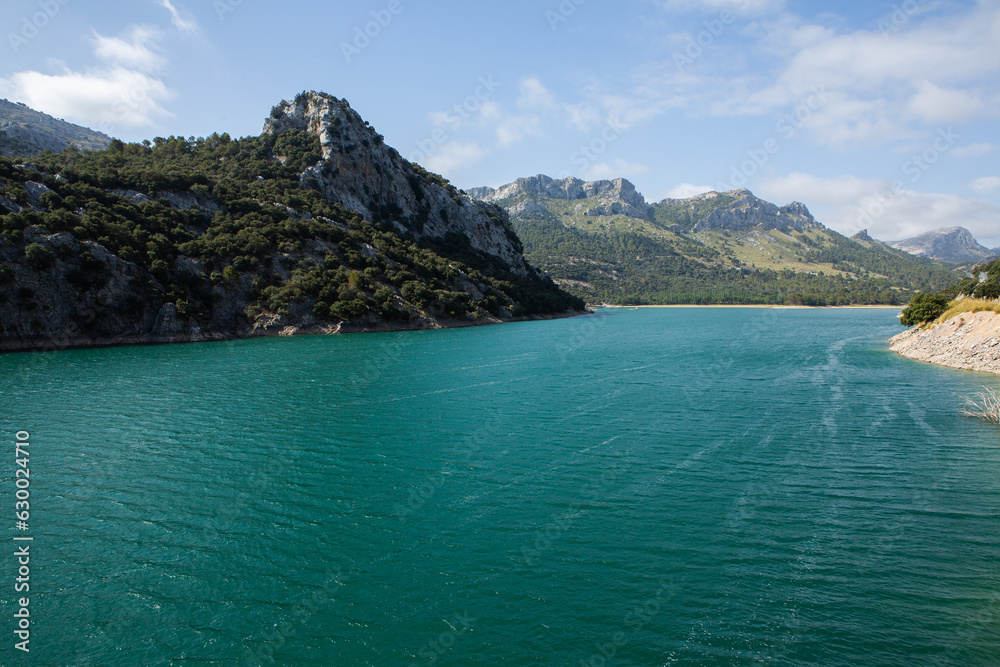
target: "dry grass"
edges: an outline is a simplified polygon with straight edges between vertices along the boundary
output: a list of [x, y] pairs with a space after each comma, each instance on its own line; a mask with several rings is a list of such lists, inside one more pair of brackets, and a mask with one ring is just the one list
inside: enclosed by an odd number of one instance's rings
[[973, 313], [985, 311], [991, 311], [1000, 314], [1000, 302], [992, 300], [968, 298], [965, 298], [950, 302], [948, 309], [938, 318], [937, 322], [942, 323], [960, 314], [969, 312]]
[[966, 416], [981, 418], [994, 423], [1000, 423], [1000, 397], [995, 390], [984, 387], [984, 391], [977, 394], [973, 397], [967, 398], [967, 403], [963, 413]]

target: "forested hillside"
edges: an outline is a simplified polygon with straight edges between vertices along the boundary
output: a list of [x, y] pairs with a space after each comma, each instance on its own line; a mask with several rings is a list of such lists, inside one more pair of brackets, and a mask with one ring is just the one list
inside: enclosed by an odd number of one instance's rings
[[[455, 230], [434, 236], [420, 231], [448, 207], [410, 214], [388, 205], [365, 215], [333, 200], [316, 182], [332, 172], [333, 149], [323, 146], [319, 133], [291, 128], [236, 140], [221, 134], [201, 139], [167, 138], [135, 145], [114, 141], [106, 151], [46, 153], [26, 161], [0, 158], [0, 347], [8, 349], [127, 341], [220, 338], [283, 331], [325, 331], [467, 324], [563, 313], [584, 306], [520, 260], [520, 246], [501, 210], [461, 195], [444, 180], [402, 160], [394, 150], [382, 148], [395, 162], [379, 169], [399, 168], [414, 201], [448, 201], [452, 220], [464, 216], [502, 241], [505, 258], [482, 251], [483, 243]], [[373, 144], [381, 140], [343, 101], [313, 93], [298, 101], [310, 109], [318, 105]]]

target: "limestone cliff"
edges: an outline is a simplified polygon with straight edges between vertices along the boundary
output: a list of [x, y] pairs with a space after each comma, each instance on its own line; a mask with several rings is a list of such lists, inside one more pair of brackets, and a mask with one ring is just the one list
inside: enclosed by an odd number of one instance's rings
[[289, 129], [303, 130], [319, 137], [324, 159], [302, 173], [302, 182], [315, 184], [328, 199], [360, 213], [369, 222], [392, 221], [401, 232], [412, 232], [417, 238], [442, 237], [453, 232], [467, 236], [475, 249], [500, 258], [517, 275], [528, 275], [529, 270], [523, 259], [521, 245], [502, 210], [495, 206], [477, 200], [447, 184], [437, 182], [419, 167], [408, 162], [344, 101], [317, 92], [306, 92], [275, 107], [264, 128], [264, 134], [278, 135]]
[[546, 198], [572, 201], [598, 199], [597, 205], [587, 209], [585, 215], [592, 217], [619, 215], [652, 220], [651, 210], [644, 197], [638, 192], [633, 184], [624, 178], [586, 182], [576, 178], [557, 180], [544, 175], [519, 179], [498, 189], [488, 188], [475, 188], [469, 191], [470, 195], [485, 201], [499, 203], [508, 207], [523, 207], [518, 211], [524, 211], [527, 202], [527, 212], [543, 206], [533, 198]]

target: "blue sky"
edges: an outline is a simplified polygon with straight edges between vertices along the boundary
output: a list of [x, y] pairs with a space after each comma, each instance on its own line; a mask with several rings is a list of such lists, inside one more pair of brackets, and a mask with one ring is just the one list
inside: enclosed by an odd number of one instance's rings
[[894, 240], [939, 227], [965, 225], [985, 244], [1000, 247], [1000, 1], [920, 0], [822, 3], [788, 0], [560, 0], [485, 2], [409, 0], [265, 2], [261, 0], [6, 0], [0, 8], [0, 96], [131, 141], [167, 135], [258, 134], [273, 104], [310, 88], [345, 98], [402, 153], [462, 186], [499, 185], [537, 173], [593, 179], [623, 176], [633, 181], [649, 201], [745, 186], [777, 204], [803, 200], [821, 222], [848, 235], [867, 227], [875, 238]]

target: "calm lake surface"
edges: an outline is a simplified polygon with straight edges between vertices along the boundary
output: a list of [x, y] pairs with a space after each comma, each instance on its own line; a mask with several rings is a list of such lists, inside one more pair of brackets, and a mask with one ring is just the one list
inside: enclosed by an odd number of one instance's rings
[[1000, 662], [1000, 427], [961, 416], [964, 398], [986, 385], [1000, 390], [1000, 378], [917, 363], [891, 354], [886, 339], [901, 330], [893, 310], [644, 309], [607, 311], [577, 319], [444, 331], [281, 339], [0, 356], [5, 456], [1, 494], [14, 538], [14, 433], [31, 433], [31, 654], [15, 650], [14, 541], [3, 559], [2, 665], [588, 665], [985, 665]]

